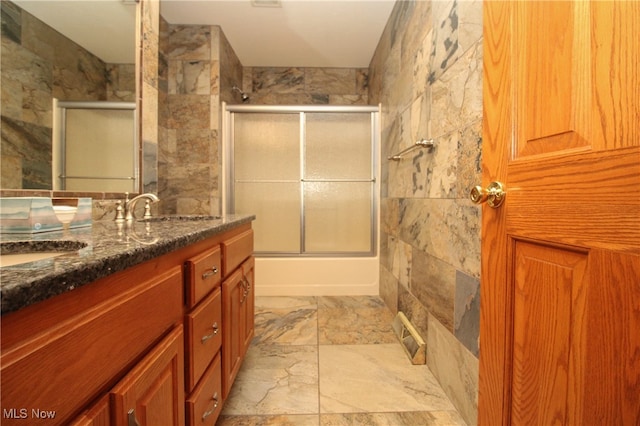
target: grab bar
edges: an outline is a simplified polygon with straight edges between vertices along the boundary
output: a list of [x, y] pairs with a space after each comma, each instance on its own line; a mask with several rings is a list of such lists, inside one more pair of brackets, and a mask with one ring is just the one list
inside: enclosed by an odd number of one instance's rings
[[130, 176], [120, 177], [89, 176], [75, 176], [59, 175], [60, 180], [61, 179], [90, 179], [111, 180], [135, 180], [135, 177]]
[[418, 148], [427, 148], [432, 149], [434, 146], [434, 139], [420, 139], [413, 144], [409, 147], [396, 154], [388, 157], [388, 160], [399, 161], [402, 157], [406, 153]]

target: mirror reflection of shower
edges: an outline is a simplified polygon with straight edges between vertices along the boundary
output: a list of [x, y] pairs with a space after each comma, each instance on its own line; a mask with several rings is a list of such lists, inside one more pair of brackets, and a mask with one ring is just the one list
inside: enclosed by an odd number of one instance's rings
[[232, 91], [236, 91], [240, 93], [241, 97], [243, 103], [247, 103], [249, 100], [249, 96], [238, 87], [239, 86], [234, 85], [232, 88]]
[[54, 99], [54, 105], [52, 165], [54, 190], [125, 192], [139, 192], [139, 158], [137, 138], [136, 107], [135, 102], [115, 102], [101, 101], [73, 102]]

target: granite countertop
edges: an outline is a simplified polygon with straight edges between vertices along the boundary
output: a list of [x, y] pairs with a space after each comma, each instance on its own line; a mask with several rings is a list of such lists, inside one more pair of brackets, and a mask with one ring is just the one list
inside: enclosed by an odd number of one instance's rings
[[217, 219], [154, 221], [150, 222], [136, 221], [129, 224], [119, 224], [113, 221], [94, 221], [90, 227], [25, 235], [2, 234], [1, 238], [3, 244], [13, 241], [61, 241], [68, 240], [84, 242], [87, 246], [79, 250], [48, 259], [0, 268], [1, 315], [3, 315], [63, 293], [125, 269], [187, 246], [254, 220], [254, 215], [227, 215]]

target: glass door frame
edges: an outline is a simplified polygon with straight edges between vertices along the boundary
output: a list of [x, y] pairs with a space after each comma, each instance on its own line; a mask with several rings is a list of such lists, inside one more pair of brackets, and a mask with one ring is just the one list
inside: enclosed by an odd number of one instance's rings
[[[222, 214], [235, 214], [234, 186], [235, 182], [234, 169], [234, 130], [233, 113], [283, 113], [300, 115], [300, 163], [301, 171], [300, 186], [301, 190], [300, 223], [300, 252], [256, 252], [257, 255], [267, 257], [333, 257], [337, 256], [360, 257], [369, 257], [377, 255], [378, 230], [378, 205], [380, 189], [378, 176], [380, 172], [379, 162], [380, 130], [380, 106], [306, 105], [228, 105], [223, 101], [222, 106], [222, 179]], [[371, 183], [371, 197], [370, 220], [371, 225], [370, 240], [370, 252], [342, 252], [338, 251], [324, 252], [305, 252], [305, 234], [304, 193], [303, 186], [305, 182], [304, 173], [305, 140], [304, 113], [371, 113], [371, 179], [366, 181]], [[360, 180], [348, 179], [355, 182]]]

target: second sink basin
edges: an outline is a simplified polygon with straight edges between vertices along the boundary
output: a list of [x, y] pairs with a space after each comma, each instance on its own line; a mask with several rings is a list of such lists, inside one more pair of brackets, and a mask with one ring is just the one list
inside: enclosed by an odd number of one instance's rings
[[0, 267], [14, 266], [16, 265], [48, 259], [77, 251], [87, 246], [87, 243], [69, 240], [36, 240], [34, 241], [12, 241], [0, 243]]

